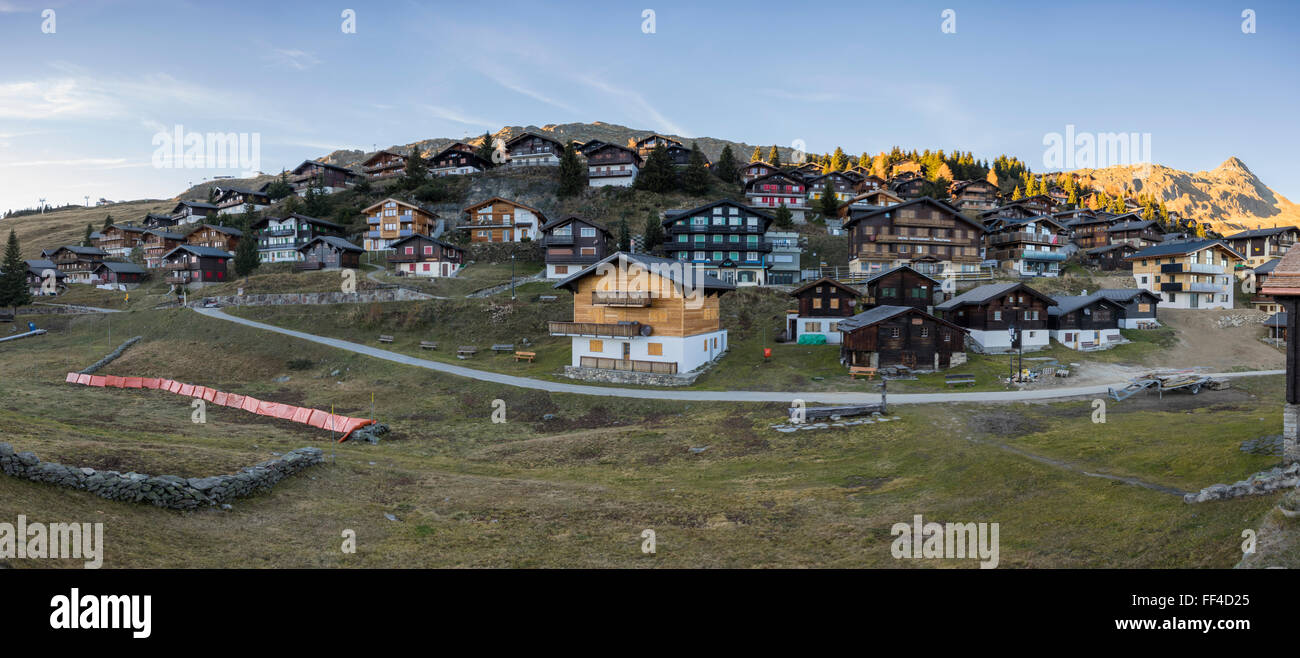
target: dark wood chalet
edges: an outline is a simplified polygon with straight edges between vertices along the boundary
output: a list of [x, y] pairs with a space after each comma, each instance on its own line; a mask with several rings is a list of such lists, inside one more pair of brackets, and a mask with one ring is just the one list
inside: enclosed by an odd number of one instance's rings
[[[668, 147], [675, 146], [679, 148], [683, 148], [683, 144], [679, 141], [668, 137], [656, 134], [652, 134], [640, 139], [629, 138], [627, 146], [635, 150], [642, 158], [646, 157], [658, 146]], [[688, 156], [690, 149], [686, 149]]]
[[564, 145], [556, 140], [533, 133], [526, 132], [515, 137], [504, 144], [510, 158], [509, 166], [557, 166], [564, 150]]
[[1122, 288], [1118, 289], [1098, 289], [1097, 293], [1115, 302], [1123, 307], [1119, 322], [1119, 327], [1127, 329], [1145, 329], [1159, 327], [1158, 306], [1161, 300], [1157, 294], [1141, 288]]
[[667, 257], [682, 263], [689, 263], [704, 269], [705, 274], [716, 277], [730, 285], [766, 285], [767, 257], [772, 250], [772, 244], [764, 237], [773, 220], [770, 215], [745, 205], [727, 199], [690, 209], [665, 211], [662, 222], [665, 235], [661, 248]]
[[753, 180], [782, 172], [780, 168], [765, 162], [759, 161], [753, 161], [742, 167], [741, 172], [741, 177], [743, 184]]
[[1116, 223], [1114, 216], [1106, 215], [1099, 215], [1092, 217], [1083, 217], [1075, 220], [1067, 225], [1072, 234], [1072, 241], [1081, 249], [1086, 250], [1109, 245], [1109, 228]]
[[441, 151], [429, 160], [430, 174], [441, 176], [446, 175], [461, 175], [481, 172], [491, 168], [492, 164], [486, 161], [473, 152], [460, 149], [455, 144]]
[[1108, 241], [1110, 245], [1121, 244], [1130, 244], [1140, 249], [1162, 243], [1166, 232], [1159, 222], [1152, 220], [1140, 221], [1127, 221], [1114, 224], [1107, 229]]
[[379, 150], [361, 163], [363, 173], [371, 180], [379, 180], [401, 176], [405, 173], [406, 156], [388, 150]]
[[1251, 304], [1257, 309], [1269, 313], [1275, 313], [1284, 310], [1277, 298], [1262, 293], [1265, 283], [1280, 262], [1280, 258], [1275, 258], [1253, 268], [1254, 284], [1253, 288], [1256, 292], [1250, 296]]
[[318, 236], [296, 249], [301, 255], [301, 262], [296, 268], [317, 270], [321, 269], [358, 268], [360, 257], [364, 252], [363, 248], [353, 244], [341, 237], [333, 236]]
[[1013, 201], [1009, 205], [1022, 205], [1029, 209], [1038, 215], [1051, 214], [1054, 209], [1054, 203], [1051, 197], [1045, 194], [1036, 194]]
[[1091, 248], [1083, 251], [1083, 261], [1087, 266], [1107, 271], [1132, 269], [1132, 262], [1125, 260], [1140, 250], [1131, 244], [1121, 243]]
[[883, 208], [851, 209], [844, 226], [849, 235], [850, 270], [859, 273], [874, 273], [904, 265], [926, 274], [949, 274], [960, 277], [979, 273], [982, 254], [983, 226], [946, 203], [927, 197]]
[[992, 220], [1000, 218], [1011, 219], [1025, 219], [1040, 216], [1046, 213], [1037, 212], [1034, 208], [1025, 205], [1019, 202], [1012, 202], [980, 213], [981, 221], [987, 223]]
[[790, 210], [793, 220], [797, 223], [803, 223], [805, 211], [808, 207], [806, 185], [799, 175], [787, 171], [749, 180], [744, 185], [744, 192], [750, 206], [769, 211], [773, 211], [783, 204]]
[[904, 180], [896, 181], [892, 186], [892, 191], [897, 195], [905, 200], [920, 198], [925, 195], [929, 182], [920, 177], [915, 177]]
[[127, 290], [138, 286], [147, 276], [146, 269], [134, 263], [109, 261], [103, 261], [93, 269], [91, 283], [97, 286], [121, 290]]
[[630, 186], [634, 181], [643, 163], [642, 156], [635, 150], [613, 144], [605, 144], [587, 152], [588, 177], [589, 185], [595, 187], [610, 185]]
[[965, 361], [965, 329], [913, 306], [879, 306], [841, 321], [838, 326], [841, 333], [841, 362], [847, 365], [879, 368], [900, 366], [915, 370], [925, 371], [945, 369]]
[[1103, 295], [1095, 293], [1091, 295], [1068, 296], [1060, 295], [1052, 296], [1057, 305], [1048, 308], [1048, 327], [1053, 339], [1071, 349], [1085, 350], [1102, 349], [1124, 342], [1119, 323], [1125, 307]]
[[571, 216], [546, 224], [542, 228], [547, 279], [563, 279], [603, 259], [612, 253], [610, 247], [611, 233], [604, 227], [575, 216]]
[[579, 154], [585, 156], [590, 152], [601, 146], [607, 144], [607, 142], [597, 139], [593, 139], [588, 141], [580, 143], [576, 146], [576, 149]]
[[1248, 265], [1255, 267], [1269, 260], [1283, 256], [1300, 237], [1300, 228], [1292, 226], [1250, 230], [1226, 236], [1224, 240], [1232, 249], [1245, 257]]
[[1005, 352], [1014, 348], [1009, 328], [1014, 327], [1025, 351], [1045, 348], [1050, 342], [1047, 328], [1048, 308], [1056, 304], [1054, 300], [1022, 283], [1005, 283], [981, 285], [935, 306], [935, 311], [941, 317], [966, 329], [979, 350], [985, 352]]
[[217, 206], [208, 203], [195, 201], [180, 201], [173, 209], [172, 214], [176, 224], [188, 224], [200, 222], [214, 215], [218, 212]]
[[155, 229], [146, 232], [143, 247], [143, 256], [146, 267], [152, 269], [161, 267], [163, 256], [179, 245], [186, 243], [186, 235]]
[[[60, 270], [53, 261], [46, 259], [29, 259], [24, 261], [26, 266], [26, 279], [29, 290], [33, 295], [50, 294], [57, 294], [63, 286], [66, 274]], [[49, 272], [48, 278], [55, 283], [46, 284], [47, 272]]]
[[861, 179], [856, 182], [855, 191], [860, 194], [888, 188], [888, 182], [882, 178], [873, 174], [863, 174]]
[[53, 261], [58, 269], [65, 274], [69, 283], [89, 283], [93, 275], [93, 270], [109, 255], [104, 251], [95, 247], [85, 247], [77, 245], [66, 245], [45, 253], [49, 260]]
[[854, 181], [842, 172], [831, 172], [826, 174], [812, 175], [805, 178], [809, 199], [820, 199], [828, 186], [840, 202], [847, 202], [855, 196], [854, 189]]
[[[680, 145], [670, 145], [665, 148], [668, 158], [672, 161], [675, 166], [680, 168], [688, 166], [692, 151], [690, 148]], [[705, 165], [708, 166], [708, 159], [705, 155]]]
[[203, 224], [186, 237], [186, 243], [193, 246], [210, 247], [232, 252], [236, 250], [243, 235], [241, 230], [231, 227], [220, 225]]
[[240, 188], [226, 187], [216, 187], [217, 195], [214, 205], [218, 206], [218, 214], [239, 214], [247, 212], [250, 205], [253, 211], [261, 211], [270, 205], [271, 200], [267, 193]]
[[307, 160], [293, 169], [289, 177], [290, 185], [299, 196], [305, 195], [308, 189], [314, 188], [321, 192], [327, 194], [343, 190], [359, 176], [348, 168], [318, 161]]
[[454, 276], [465, 263], [465, 251], [456, 245], [422, 234], [416, 234], [401, 239], [391, 244], [388, 262], [394, 265], [396, 271], [400, 276], [437, 277]]
[[147, 213], [141, 224], [145, 229], [153, 229], [169, 227], [177, 224], [177, 219], [171, 215], [167, 214]]
[[94, 246], [113, 256], [122, 257], [128, 256], [134, 248], [143, 244], [146, 230], [142, 227], [111, 225], [101, 230], [99, 237], [94, 240]]
[[267, 216], [250, 226], [250, 230], [256, 238], [258, 246], [259, 262], [267, 263], [282, 262], [298, 262], [302, 255], [296, 249], [319, 236], [341, 236], [344, 232], [344, 227], [335, 223], [297, 213], [290, 213], [283, 217]]
[[974, 210], [981, 211], [994, 209], [998, 206], [1000, 191], [997, 186], [984, 179], [975, 179], [971, 180], [957, 181], [949, 185], [949, 204], [961, 210]]
[[233, 258], [233, 254], [222, 249], [184, 244], [177, 247], [162, 257], [162, 269], [167, 272], [165, 281], [170, 284], [180, 286], [192, 285], [199, 287], [228, 280], [227, 269], [229, 261]]
[[791, 292], [797, 307], [787, 312], [787, 327], [784, 338], [791, 342], [819, 344], [824, 343], [839, 343], [840, 336], [838, 322], [853, 315], [857, 310], [857, 302], [862, 294], [857, 290], [828, 276], [805, 284]]
[[909, 306], [928, 311], [938, 300], [940, 294], [940, 282], [908, 266], [904, 265], [870, 276], [863, 284], [863, 304], [868, 308], [875, 306]]

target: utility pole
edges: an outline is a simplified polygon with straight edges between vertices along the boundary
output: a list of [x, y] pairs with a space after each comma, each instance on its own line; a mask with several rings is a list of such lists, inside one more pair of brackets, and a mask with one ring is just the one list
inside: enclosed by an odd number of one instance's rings
[[512, 248], [511, 257], [511, 297], [512, 301], [516, 299], [515, 286], [515, 253]]

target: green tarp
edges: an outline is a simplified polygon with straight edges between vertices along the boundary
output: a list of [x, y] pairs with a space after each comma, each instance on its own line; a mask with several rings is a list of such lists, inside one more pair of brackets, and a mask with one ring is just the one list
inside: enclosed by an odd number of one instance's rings
[[797, 344], [804, 345], [822, 345], [827, 344], [826, 336], [822, 334], [803, 334], [798, 339]]

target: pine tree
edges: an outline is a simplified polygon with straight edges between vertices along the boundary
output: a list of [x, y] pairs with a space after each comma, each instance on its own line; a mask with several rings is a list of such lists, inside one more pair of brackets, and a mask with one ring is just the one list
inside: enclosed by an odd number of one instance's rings
[[237, 245], [233, 261], [233, 266], [237, 276], [246, 277], [254, 271], [260, 264], [256, 238], [250, 233], [246, 233]]
[[93, 225], [90, 223], [88, 223], [85, 230], [82, 243], [82, 246], [92, 246], [92, 241]]
[[729, 145], [726, 145], [720, 155], [718, 160], [715, 164], [714, 169], [721, 180], [725, 182], [734, 184], [739, 182], [739, 166]]
[[428, 178], [428, 167], [417, 147], [412, 149], [411, 153], [407, 156], [405, 164], [405, 177], [404, 186], [408, 189], [415, 189], [424, 183]]
[[631, 249], [631, 235], [626, 217], [621, 217], [618, 228], [617, 249], [620, 251], [629, 252]]
[[762, 157], [761, 148], [756, 146], [753, 151], [751, 155], [750, 162], [758, 162], [762, 161]]
[[274, 201], [291, 195], [293, 191], [287, 180], [287, 172], [282, 169], [282, 171], [278, 179], [267, 186], [266, 193], [269, 198]]
[[774, 144], [769, 151], [767, 159], [768, 164], [778, 168], [782, 167], [779, 151], [777, 147]]
[[821, 195], [818, 199], [816, 211], [826, 218], [834, 217], [838, 214], [839, 202], [833, 185], [830, 181], [826, 181]]
[[101, 230], [106, 229], [113, 225], [113, 220], [110, 213], [105, 218], [102, 225]]
[[572, 140], [566, 145], [561, 157], [559, 167], [559, 187], [557, 193], [559, 197], [569, 197], [578, 195], [587, 184], [581, 162], [578, 157], [576, 146]]
[[32, 301], [27, 281], [27, 266], [21, 255], [19, 242], [13, 229], [11, 228], [0, 274], [0, 307], [9, 307], [16, 312], [17, 307], [27, 305]]
[[1020, 200], [1023, 196], [1021, 189], [1018, 184], [1015, 188], [1011, 198], [1014, 201]]
[[482, 142], [476, 149], [475, 154], [491, 166], [497, 164], [493, 158], [494, 149], [494, 141], [490, 132], [485, 132], [482, 138]]
[[633, 184], [634, 188], [662, 194], [669, 192], [675, 187], [676, 176], [675, 167], [668, 155], [666, 149], [662, 144], [655, 147], [647, 157]]
[[705, 159], [697, 144], [693, 141], [687, 167], [682, 178], [683, 187], [687, 193], [697, 196], [701, 196], [707, 194], [709, 187], [709, 174], [705, 163]]
[[778, 227], [787, 229], [793, 227], [793, 215], [784, 202], [781, 202], [774, 213], [774, 224]]
[[648, 211], [643, 232], [644, 247], [647, 253], [652, 253], [654, 249], [663, 243], [664, 235], [662, 222], [655, 211]]

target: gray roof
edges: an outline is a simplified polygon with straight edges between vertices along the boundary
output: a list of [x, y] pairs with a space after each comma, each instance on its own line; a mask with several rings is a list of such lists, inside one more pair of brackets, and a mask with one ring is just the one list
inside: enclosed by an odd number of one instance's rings
[[178, 202], [177, 206], [188, 206], [196, 208], [217, 210], [218, 207], [210, 203], [188, 200], [183, 200]]
[[1268, 326], [1286, 326], [1288, 317], [1286, 312], [1278, 312], [1266, 319], [1265, 324]]
[[145, 232], [148, 234], [161, 236], [166, 239], [179, 240], [184, 240], [186, 236], [182, 234], [165, 231], [161, 229], [153, 229]]
[[1124, 303], [1130, 302], [1135, 297], [1144, 293], [1154, 298], [1158, 301], [1160, 297], [1149, 290], [1138, 288], [1122, 288], [1118, 289], [1098, 289], [1095, 294], [1103, 296], [1113, 301]]
[[135, 273], [142, 274], [146, 272], [144, 268], [133, 263], [113, 261], [105, 261], [100, 263], [99, 267], [104, 267], [116, 273]]
[[237, 237], [242, 237], [243, 233], [242, 230], [235, 228], [222, 225], [215, 225], [205, 223], [201, 225], [200, 230], [204, 227], [214, 229], [225, 234]]
[[1061, 295], [1053, 295], [1052, 298], [1057, 304], [1048, 308], [1048, 316], [1054, 316], [1069, 313], [1089, 305], [1098, 301], [1103, 301], [1118, 307], [1122, 305], [1106, 296], [1099, 293], [1095, 293], [1090, 295], [1069, 296]]
[[1200, 240], [1191, 240], [1166, 243], [1145, 248], [1131, 255], [1128, 259], [1138, 259], [1159, 257], [1169, 255], [1177, 255], [1190, 253], [1203, 250], [1217, 244], [1240, 258], [1245, 259], [1221, 241], [1214, 239], [1202, 239]]
[[857, 314], [839, 322], [838, 326], [841, 331], [855, 329], [877, 323], [907, 312], [913, 308], [909, 306], [901, 306], [881, 305]]
[[979, 286], [935, 306], [935, 310], [952, 310], [964, 305], [977, 305], [999, 296], [1007, 294], [1016, 289], [1021, 288], [1049, 302], [1049, 306], [1056, 303], [1051, 298], [1021, 283], [1005, 283], [1003, 284], [988, 284]]
[[[363, 248], [347, 241], [341, 237], [333, 236], [317, 236], [316, 238], [297, 248], [298, 252], [306, 249], [318, 241], [322, 241], [340, 250], [354, 252], [364, 252]], [[408, 236], [407, 240], [416, 236]]]
[[61, 249], [66, 249], [74, 253], [84, 255], [103, 256], [108, 254], [105, 251], [96, 247], [85, 247], [77, 245], [67, 245], [54, 249], [49, 253], [54, 253]]
[[222, 249], [195, 245], [181, 244], [166, 253], [163, 258], [167, 258], [178, 251], [185, 251], [201, 257], [209, 257], [232, 258], [234, 255]]
[[868, 284], [886, 275], [905, 269], [909, 270], [922, 277], [930, 280], [935, 283], [941, 283], [936, 279], [924, 274], [907, 265], [902, 265], [881, 272], [869, 277], [863, 281], [864, 284]]
[[723, 205], [734, 206], [752, 213], [763, 219], [766, 219], [769, 223], [774, 221], [774, 217], [761, 210], [756, 209], [740, 202], [724, 199], [693, 208], [685, 209], [666, 210], [664, 213], [664, 219], [660, 222], [665, 225], [682, 218], [697, 214], [702, 213], [716, 206]]
[[430, 241], [443, 247], [464, 252], [463, 248], [436, 238], [418, 233], [401, 238], [389, 244], [390, 249], [406, 241], [418, 238]]
[[63, 272], [59, 271], [56, 265], [52, 261], [45, 259], [29, 259], [25, 261], [29, 273], [40, 275], [47, 270], [54, 270], [56, 274], [56, 279], [61, 278], [66, 276]]
[[1121, 242], [1121, 243], [1106, 245], [1085, 250], [1085, 254], [1093, 254], [1104, 253], [1110, 251], [1127, 247], [1136, 251], [1137, 248], [1128, 243]]
[[1107, 229], [1108, 232], [1114, 232], [1130, 230], [1139, 230], [1154, 226], [1159, 228], [1158, 222], [1151, 220], [1145, 221], [1131, 221], [1117, 224]]
[[1254, 272], [1257, 274], [1269, 274], [1274, 270], [1281, 259], [1279, 258], [1275, 258], [1254, 268]]
[[1296, 226], [1286, 226], [1284, 227], [1279, 227], [1249, 230], [1227, 236], [1223, 239], [1231, 240], [1247, 238], [1264, 237], [1275, 235], [1287, 232], [1294, 232], [1298, 230]]
[[958, 218], [983, 231], [987, 230], [983, 224], [966, 216], [958, 209], [943, 201], [923, 196], [906, 202], [876, 209], [860, 210], [856, 212], [851, 211], [849, 219], [845, 223], [846, 227], [864, 218], [884, 212], [894, 212], [913, 205], [923, 203], [933, 204], [949, 212]]
[[[666, 267], [661, 273], [675, 283], [694, 286], [708, 290], [716, 290], [725, 291], [734, 290], [735, 286], [703, 272], [702, 268], [696, 268], [692, 263], [642, 254], [635, 254], [619, 251], [555, 284], [553, 288], [568, 288], [577, 280], [595, 271], [602, 266], [616, 259], [621, 259], [625, 263], [634, 263], [649, 269], [653, 267]], [[698, 275], [686, 275], [686, 268], [696, 269]]]

